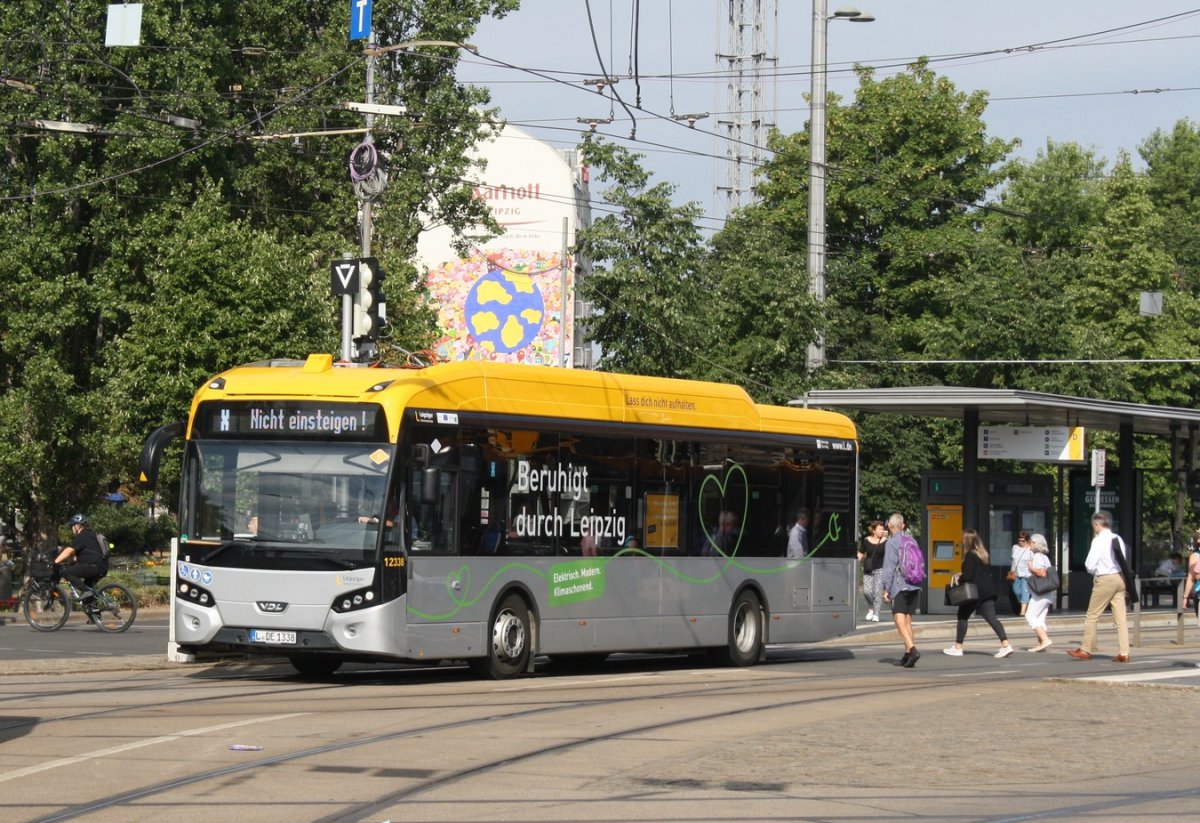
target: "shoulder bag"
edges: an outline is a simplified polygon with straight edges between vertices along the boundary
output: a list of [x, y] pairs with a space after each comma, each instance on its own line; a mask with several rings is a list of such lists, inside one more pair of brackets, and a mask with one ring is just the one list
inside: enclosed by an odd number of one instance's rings
[[1124, 553], [1121, 549], [1120, 539], [1115, 536], [1112, 541], [1111, 550], [1116, 563], [1119, 568], [1125, 584], [1127, 599], [1127, 605], [1131, 605], [1137, 594], [1135, 577], [1130, 568]]
[[1060, 586], [1060, 580], [1057, 571], [1053, 566], [1046, 567], [1046, 574], [1043, 578], [1036, 575], [1031, 575], [1028, 579], [1028, 584], [1031, 591], [1036, 594], [1050, 594], [1058, 590]]

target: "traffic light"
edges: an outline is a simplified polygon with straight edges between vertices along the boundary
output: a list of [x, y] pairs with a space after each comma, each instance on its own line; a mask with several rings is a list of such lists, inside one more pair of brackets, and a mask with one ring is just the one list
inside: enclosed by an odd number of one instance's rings
[[375, 258], [362, 258], [358, 265], [358, 273], [359, 289], [355, 299], [352, 337], [356, 340], [377, 340], [386, 321], [386, 305], [382, 292], [382, 284], [385, 274]]

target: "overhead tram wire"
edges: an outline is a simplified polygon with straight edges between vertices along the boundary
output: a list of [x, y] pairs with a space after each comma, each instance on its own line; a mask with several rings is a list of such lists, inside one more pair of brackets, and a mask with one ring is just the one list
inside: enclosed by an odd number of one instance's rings
[[[39, 197], [63, 195], [93, 187], [155, 168], [214, 145], [229, 138], [224, 136], [209, 139], [168, 156], [134, 168], [112, 174], [86, 182], [55, 189], [36, 191], [27, 194], [15, 195], [0, 195], [0, 202], [7, 202], [33, 200]], [[289, 106], [292, 101], [301, 99], [333, 81], [365, 60], [365, 54], [354, 58], [346, 65], [311, 86], [301, 90], [290, 99], [244, 123], [241, 128], [247, 128], [257, 122], [261, 122]]]
[[[1064, 49], [1105, 47], [1182, 39], [1198, 39], [1200, 35], [1182, 35], [1160, 38], [1143, 38], [1085, 43], [1068, 42], [1153, 25], [1157, 25], [1200, 14], [1200, 8], [1189, 11], [1105, 30], [1019, 46], [1011, 46], [967, 52], [957, 52], [862, 60], [857, 60], [850, 64], [873, 69], [905, 68], [921, 58], [931, 65], [954, 61], [988, 57], [1014, 57], [1037, 52]], [[692, 72], [641, 75], [642, 80], [694, 80], [726, 82], [729, 72], [705, 70]], [[588, 72], [530, 67], [526, 69], [547, 82], [571, 84], [564, 77], [573, 76], [583, 78], [591, 76]], [[811, 66], [804, 65], [795, 67], [784, 67], [764, 74], [764, 78], [774, 79], [793, 76], [803, 80], [812, 74]], [[509, 83], [532, 82], [495, 80], [482, 82]], [[464, 63], [471, 64], [470, 59], [463, 59]], [[513, 68], [522, 68], [509, 64]]]
[[[1189, 11], [1143, 21], [1113, 28], [1019, 46], [950, 54], [926, 58], [906, 58], [900, 62], [871, 66], [877, 68], [907, 67], [916, 59], [925, 59], [927, 63], [951, 61], [998, 55], [1011, 55], [1015, 53], [1063, 47], [1065, 43], [1077, 47], [1084, 45], [1109, 45], [1109, 43], [1087, 44], [1072, 43], [1075, 41], [1167, 22], [1200, 14], [1200, 8]], [[484, 55], [478, 56], [492, 64], [508, 68], [572, 88], [580, 89], [579, 85], [536, 68], [519, 66], [500, 59]], [[716, 132], [700, 129], [692, 129], [724, 141], [771, 153], [770, 147], [760, 146]], [[639, 106], [634, 107], [645, 115], [686, 128], [692, 128], [667, 115]], [[629, 106], [613, 88], [613, 96], [620, 102], [630, 117], [633, 124], [633, 131], [628, 139], [636, 143], [636, 120]], [[604, 68], [590, 12], [590, 1], [588, 10], [594, 48], [606, 79], [611, 81], [611, 77]], [[811, 67], [799, 74], [803, 76], [811, 75]], [[724, 73], [711, 73], [713, 79], [719, 78]], [[676, 76], [673, 71], [667, 77], [673, 82]], [[776, 73], [774, 77], [789, 76], [785, 73]], [[576, 73], [570, 72], [555, 72], [564, 75]], [[701, 77], [702, 75], [679, 75]], [[859, 65], [870, 65], [859, 61]]]
[[630, 139], [636, 139], [637, 119], [616, 89], [613, 79], [606, 68], [600, 51], [591, 9], [591, 0], [585, 0], [585, 7], [593, 45], [603, 78], [608, 84], [608, 89], [613, 98], [619, 102], [632, 120]]

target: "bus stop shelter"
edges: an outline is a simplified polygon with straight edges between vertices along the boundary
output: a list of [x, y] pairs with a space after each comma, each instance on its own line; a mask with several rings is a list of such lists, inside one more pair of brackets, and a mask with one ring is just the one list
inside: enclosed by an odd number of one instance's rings
[[[979, 513], [976, 509], [979, 471], [977, 445], [980, 422], [993, 425], [1081, 427], [1118, 433], [1117, 476], [1118, 488], [1134, 490], [1134, 434], [1149, 435], [1171, 439], [1173, 456], [1192, 443], [1191, 453], [1195, 455], [1197, 434], [1200, 429], [1200, 410], [1083, 398], [1028, 391], [939, 386], [860, 389], [813, 390], [788, 405], [962, 420], [964, 503], [963, 524], [978, 528]], [[1117, 516], [1120, 523], [1131, 524], [1134, 531], [1129, 536], [1136, 562], [1140, 552], [1141, 526], [1135, 515], [1140, 509], [1132, 494], [1121, 494]]]

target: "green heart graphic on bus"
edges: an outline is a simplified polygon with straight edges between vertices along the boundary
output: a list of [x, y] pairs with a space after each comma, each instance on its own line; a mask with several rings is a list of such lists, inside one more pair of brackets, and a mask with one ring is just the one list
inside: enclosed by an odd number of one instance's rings
[[[733, 464], [728, 467], [725, 480], [714, 474], [709, 474], [704, 477], [699, 490], [699, 511], [704, 512], [705, 492], [710, 483], [715, 484], [721, 503], [717, 523], [711, 528], [705, 523], [705, 541], [702, 551], [703, 555], [730, 557], [736, 556], [745, 528], [749, 504], [749, 483], [744, 467], [739, 464]], [[743, 487], [742, 497], [743, 503], [740, 519], [736, 513], [725, 508], [729, 484], [735, 473], [740, 475]]]

